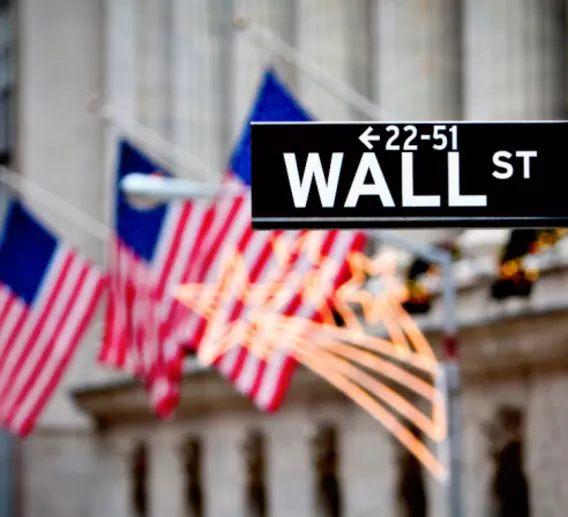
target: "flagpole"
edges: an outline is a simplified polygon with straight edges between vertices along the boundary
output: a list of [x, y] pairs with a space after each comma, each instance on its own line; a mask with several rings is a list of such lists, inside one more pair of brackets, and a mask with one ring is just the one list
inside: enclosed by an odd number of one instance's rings
[[[0, 182], [22, 195], [31, 198], [56, 214], [71, 222], [92, 236], [106, 244], [112, 235], [110, 225], [104, 224], [90, 216], [61, 197], [50, 192], [32, 180], [6, 167], [0, 167]], [[203, 176], [206, 174], [216, 176], [211, 167], [207, 166], [204, 162], [164, 139], [150, 129], [135, 121], [127, 122], [121, 118], [107, 106], [96, 113], [100, 118], [113, 126], [126, 136], [153, 150], [162, 156], [166, 161], [171, 161], [171, 156], [180, 161], [176, 162], [190, 172], [201, 171]], [[194, 193], [200, 190], [187, 179], [188, 187], [186, 192], [193, 193], [190, 197], [196, 197]], [[222, 194], [221, 184], [215, 185], [209, 183], [200, 187], [209, 187], [208, 195], [211, 196], [213, 187], [217, 186]], [[92, 103], [88, 110], [94, 111]]]
[[[53, 212], [71, 222], [92, 236], [106, 244], [112, 233], [110, 225], [104, 224], [91, 217], [61, 197], [51, 193], [32, 180], [6, 167], [0, 167], [0, 182], [22, 195], [29, 197]], [[164, 139], [150, 129], [135, 121], [128, 122], [120, 117], [107, 106], [99, 110], [94, 109], [95, 103], [91, 101], [88, 107], [89, 111], [95, 112], [97, 116], [117, 129], [126, 136], [146, 146], [164, 158], [167, 162], [173, 158], [183, 168], [193, 173], [199, 171], [202, 177], [206, 175], [216, 177], [211, 167], [207, 166], [204, 162]], [[114, 159], [116, 153], [112, 153]]]
[[19, 193], [37, 201], [53, 212], [76, 224], [80, 228], [101, 241], [106, 242], [110, 235], [110, 229], [106, 226], [72, 205], [62, 198], [45, 190], [35, 182], [5, 167], [0, 167], [0, 181], [13, 190]]
[[110, 105], [105, 105], [100, 109], [95, 111], [96, 115], [107, 123], [112, 125], [127, 137], [140, 144], [145, 148], [156, 153], [158, 158], [162, 158], [164, 161], [171, 162], [190, 173], [189, 175], [201, 180], [208, 179], [212, 177], [216, 178], [220, 175], [210, 167], [205, 162], [159, 135], [158, 133], [138, 122], [134, 120], [128, 120], [120, 115]]
[[234, 25], [236, 29], [244, 32], [251, 42], [276, 54], [281, 58], [294, 66], [304, 73], [317, 84], [339, 98], [346, 100], [349, 104], [374, 120], [382, 120], [393, 121], [397, 120], [392, 114], [345, 84], [317, 63], [303, 56], [300, 52], [265, 29], [245, 17], [235, 19]]

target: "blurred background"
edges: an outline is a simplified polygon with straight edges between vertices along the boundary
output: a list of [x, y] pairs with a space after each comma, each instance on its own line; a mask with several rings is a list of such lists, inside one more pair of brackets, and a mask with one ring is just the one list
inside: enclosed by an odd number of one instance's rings
[[[4, 0], [0, 1], [0, 154], [3, 164], [104, 224], [110, 224], [117, 138], [123, 134], [179, 175], [197, 180], [221, 178], [266, 68], [271, 66], [299, 100], [319, 120], [541, 120], [566, 118], [567, 10], [563, 0]], [[420, 469], [378, 423], [308, 371], [299, 370], [282, 409], [275, 416], [262, 414], [220, 377], [189, 360], [180, 406], [174, 420], [160, 423], [150, 414], [143, 387], [95, 365], [103, 325], [99, 322], [90, 331], [63, 382], [34, 433], [24, 441], [0, 434], [0, 517], [236, 517], [294, 517], [449, 516], [443, 487]], [[455, 248], [462, 375], [463, 483], [464, 517], [562, 517], [568, 504], [568, 246], [556, 233], [516, 235], [517, 248], [511, 252], [512, 233], [505, 230], [403, 232], [412, 241], [435, 244], [450, 240]], [[29, 203], [48, 223], [99, 264], [104, 262], [104, 244], [74, 220], [50, 210], [30, 195]], [[422, 268], [420, 291], [428, 301], [417, 318], [440, 354], [443, 309], [437, 297], [439, 280]], [[400, 250], [401, 272], [407, 276], [415, 257]], [[528, 493], [530, 513], [514, 505]]]

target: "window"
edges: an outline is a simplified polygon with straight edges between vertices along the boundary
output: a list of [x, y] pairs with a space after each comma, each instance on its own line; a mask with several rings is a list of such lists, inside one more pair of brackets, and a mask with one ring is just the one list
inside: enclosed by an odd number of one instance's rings
[[339, 471], [340, 472], [337, 431], [334, 426], [326, 424], [320, 427], [314, 441], [313, 446], [314, 461], [316, 476], [316, 495], [317, 515], [324, 517], [341, 517], [342, 513], [342, 507], [340, 479]]
[[[423, 470], [421, 462], [405, 448], [399, 447], [400, 451], [398, 469], [397, 497], [401, 510], [401, 514], [405, 517], [426, 517], [428, 513], [428, 505], [426, 489]], [[421, 433], [416, 427], [412, 426], [410, 430], [415, 437], [420, 438]]]
[[14, 113], [15, 107], [15, 95], [14, 91], [15, 71], [15, 62], [14, 58], [15, 52], [15, 20], [13, 2], [9, 1], [0, 1], [0, 165], [9, 165], [12, 159], [14, 141], [15, 119]]
[[529, 483], [524, 470], [523, 453], [524, 436], [523, 429], [523, 414], [520, 409], [506, 406], [499, 409], [496, 420], [495, 425], [490, 428], [490, 435], [491, 453], [493, 461], [493, 471], [491, 491], [492, 499], [495, 506], [495, 516], [500, 517], [530, 517]]
[[14, 471], [14, 457], [15, 439], [6, 431], [0, 429], [0, 515], [12, 515], [13, 500], [12, 491], [16, 487], [13, 479]]
[[202, 445], [200, 440], [196, 438], [191, 438], [186, 443], [184, 447], [185, 496], [185, 515], [188, 517], [204, 517], [204, 507], [202, 481]]
[[132, 503], [133, 515], [136, 517], [146, 517], [148, 514], [148, 495], [147, 491], [148, 475], [148, 452], [145, 444], [138, 444], [134, 449], [132, 457], [132, 469], [131, 473], [132, 477]]
[[185, 359], [195, 359], [197, 358], [197, 354], [196, 350], [186, 347], [182, 350], [182, 353]]
[[266, 517], [268, 514], [268, 507], [266, 481], [265, 440], [263, 434], [257, 431], [251, 431], [245, 441], [244, 447], [246, 468], [246, 497], [247, 515], [250, 517]]

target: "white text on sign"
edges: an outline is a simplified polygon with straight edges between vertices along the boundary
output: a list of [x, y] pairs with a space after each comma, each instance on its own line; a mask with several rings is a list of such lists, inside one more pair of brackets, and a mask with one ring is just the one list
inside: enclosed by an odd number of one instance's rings
[[[323, 208], [331, 208], [336, 206], [337, 190], [342, 169], [344, 153], [332, 153], [330, 167], [327, 176], [324, 171], [321, 158], [319, 153], [309, 153], [302, 177], [300, 175], [296, 153], [283, 153], [284, 161], [295, 208], [305, 208], [314, 181]], [[343, 205], [346, 209], [356, 207], [361, 196], [378, 196], [383, 207], [397, 207], [376, 154], [372, 152], [366, 152], [362, 155], [352, 181], [350, 189]], [[419, 195], [414, 192], [414, 155], [410, 152], [401, 152], [402, 207], [441, 207], [441, 195]], [[448, 152], [447, 156], [448, 188], [448, 207], [487, 207], [487, 195], [463, 195], [460, 189], [460, 152]], [[495, 164], [503, 167], [511, 164], [504, 162]], [[365, 183], [370, 173], [372, 183]]]
[[514, 157], [522, 159], [523, 175], [524, 180], [530, 178], [530, 159], [538, 156], [537, 151], [516, 151], [514, 155], [510, 152], [503, 150], [495, 153], [493, 157], [493, 162], [495, 166], [502, 170], [496, 170], [491, 174], [498, 179], [510, 179], [514, 173], [514, 166], [508, 161]]

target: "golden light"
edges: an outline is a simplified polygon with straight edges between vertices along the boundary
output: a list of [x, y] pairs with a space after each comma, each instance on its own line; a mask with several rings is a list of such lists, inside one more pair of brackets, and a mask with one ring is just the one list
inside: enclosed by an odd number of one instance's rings
[[501, 267], [501, 274], [503, 278], [511, 278], [521, 271], [520, 261], [516, 260], [511, 260], [504, 263]]
[[[447, 476], [445, 468], [428, 447], [409, 430], [402, 420], [412, 423], [434, 442], [439, 443], [447, 438], [447, 427], [444, 394], [436, 387], [441, 368], [430, 345], [412, 318], [402, 307], [406, 295], [405, 288], [395, 277], [395, 261], [390, 256], [381, 256], [371, 259], [360, 253], [351, 253], [347, 259], [353, 276], [334, 293], [330, 292], [333, 280], [341, 266], [322, 252], [323, 241], [320, 232], [305, 232], [292, 245], [282, 237], [275, 238], [273, 245], [277, 264], [263, 283], [251, 283], [242, 256], [234, 250], [225, 259], [218, 281], [213, 284], [189, 284], [178, 287], [173, 294], [179, 301], [209, 321], [197, 354], [200, 361], [209, 365], [235, 345], [242, 345], [267, 361], [283, 343], [296, 360], [340, 390], [382, 424], [439, 479]], [[300, 292], [303, 300], [322, 316], [320, 321], [282, 314], [284, 308]], [[392, 385], [397, 385], [425, 401], [432, 408], [430, 417], [408, 400]], [[237, 321], [231, 321], [227, 305], [230, 300], [242, 301], [249, 312]], [[388, 338], [369, 335], [353, 309], [353, 305], [360, 306], [365, 323], [374, 327], [380, 326]], [[380, 280], [382, 291], [375, 295], [363, 288], [368, 276]], [[300, 256], [310, 261], [311, 268], [307, 274], [300, 275], [294, 266]], [[331, 307], [339, 313], [345, 322], [344, 328], [335, 324]]]

